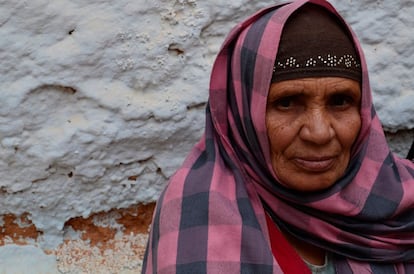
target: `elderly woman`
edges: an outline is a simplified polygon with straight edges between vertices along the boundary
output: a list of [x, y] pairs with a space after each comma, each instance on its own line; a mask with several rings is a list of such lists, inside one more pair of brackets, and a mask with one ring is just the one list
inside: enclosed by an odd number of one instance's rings
[[331, 5], [324, 0], [300, 0], [288, 4], [275, 6], [262, 10], [238, 25], [232, 30], [218, 55], [212, 71], [205, 134], [170, 181], [157, 204], [142, 273], [414, 273], [414, 164], [407, 160], [400, 159], [390, 152], [372, 102], [366, 63], [360, 46], [352, 31]]

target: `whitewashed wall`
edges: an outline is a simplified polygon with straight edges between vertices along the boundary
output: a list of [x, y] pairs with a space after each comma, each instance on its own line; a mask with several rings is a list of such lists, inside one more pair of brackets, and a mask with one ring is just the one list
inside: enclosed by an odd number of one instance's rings
[[[208, 0], [92, 0], [88, 1], [60, 0], [0, 0], [0, 214], [27, 214], [37, 229], [43, 232], [40, 243], [43, 248], [53, 248], [62, 242], [64, 222], [71, 218], [156, 200], [166, 181], [180, 164], [188, 151], [201, 135], [204, 127], [204, 112], [211, 66], [220, 44], [233, 25], [252, 12], [275, 2], [270, 0], [254, 1], [240, 0], [230, 1]], [[371, 81], [378, 111], [391, 140], [394, 150], [404, 156], [414, 133], [414, 4], [412, 0], [337, 0], [331, 1], [352, 26], [361, 39], [371, 72]]]

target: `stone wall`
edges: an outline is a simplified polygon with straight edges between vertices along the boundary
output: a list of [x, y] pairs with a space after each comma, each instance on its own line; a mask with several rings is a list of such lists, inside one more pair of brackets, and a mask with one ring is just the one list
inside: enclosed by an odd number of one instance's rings
[[[276, 1], [160, 0], [92, 0], [88, 1], [0, 0], [0, 246], [0, 268], [12, 273], [12, 258], [20, 258], [15, 271], [27, 268], [32, 272], [71, 273], [100, 269], [101, 273], [136, 273], [140, 266], [139, 258], [154, 203], [165, 184], [202, 133], [210, 70], [220, 44], [231, 27], [247, 15]], [[336, 0], [332, 2], [354, 29], [362, 42], [370, 69], [375, 103], [393, 150], [401, 156], [405, 155], [414, 136], [414, 2], [410, 0], [393, 1], [377, 0]], [[32, 268], [30, 260], [34, 257], [43, 262]]]

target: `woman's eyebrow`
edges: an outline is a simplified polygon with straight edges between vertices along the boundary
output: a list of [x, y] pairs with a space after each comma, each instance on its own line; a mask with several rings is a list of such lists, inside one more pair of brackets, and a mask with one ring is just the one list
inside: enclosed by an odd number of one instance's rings
[[300, 85], [292, 85], [294, 84], [287, 86], [279, 88], [277, 91], [273, 91], [272, 93], [272, 89], [270, 90], [269, 95], [269, 96], [272, 95], [275, 97], [285, 96], [298, 95], [304, 94], [306, 90], [304, 86]]
[[333, 91], [330, 93], [341, 94], [352, 95], [356, 96], [360, 96], [361, 94], [361, 90], [353, 87], [345, 86], [337, 86], [331, 89]]

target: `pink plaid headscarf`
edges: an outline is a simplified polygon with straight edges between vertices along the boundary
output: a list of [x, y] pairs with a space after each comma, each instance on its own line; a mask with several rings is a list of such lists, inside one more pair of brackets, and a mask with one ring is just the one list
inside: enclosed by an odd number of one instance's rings
[[276, 5], [260, 11], [238, 25], [230, 32], [217, 57], [211, 75], [209, 103], [207, 107], [205, 134], [170, 181], [157, 204], [143, 267], [143, 273], [283, 273], [272, 254], [265, 217], [264, 204], [276, 220], [278, 225], [289, 231], [298, 238], [320, 247], [332, 253], [337, 273], [414, 273], [414, 164], [407, 160], [400, 159], [390, 152], [379, 120], [373, 107], [365, 59], [358, 41], [354, 35], [354, 42], [360, 56], [362, 69], [362, 97], [360, 113], [362, 122], [360, 133], [354, 145], [351, 161], [345, 175], [333, 187], [318, 193], [300, 193], [287, 189], [277, 182], [272, 170], [265, 120], [266, 102], [279, 41], [284, 24], [293, 12], [308, 2], [324, 7], [348, 27], [341, 17], [329, 3], [323, 0], [301, 0], [283, 5]]

